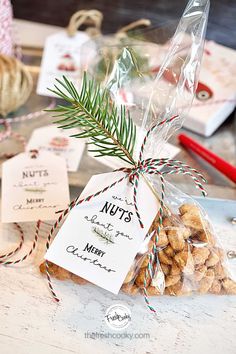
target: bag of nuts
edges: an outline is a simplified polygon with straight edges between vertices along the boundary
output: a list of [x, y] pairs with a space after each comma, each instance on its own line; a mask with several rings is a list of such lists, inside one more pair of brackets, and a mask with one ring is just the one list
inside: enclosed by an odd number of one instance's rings
[[[114, 69], [110, 78], [106, 84], [111, 93], [111, 98], [115, 99], [120, 88], [125, 86], [129, 91], [133, 88], [141, 87], [141, 91], [132, 93], [133, 99], [132, 105], [127, 107], [135, 123], [140, 126], [138, 139], [135, 147], [134, 160], [142, 152], [144, 161], [156, 161], [157, 165], [166, 169], [158, 174], [151, 174], [146, 176], [156, 195], [161, 197], [161, 209], [152, 224], [148, 234], [144, 240], [123, 283], [121, 290], [130, 295], [135, 295], [143, 291], [147, 296], [171, 295], [178, 296], [196, 293], [203, 294], [207, 293], [218, 294], [236, 294], [236, 284], [229, 273], [223, 249], [219, 245], [207, 216], [201, 207], [193, 199], [163, 179], [165, 174], [180, 173], [191, 176], [199, 188], [200, 184], [193, 169], [177, 160], [163, 159], [155, 159], [155, 155], [161, 156], [161, 150], [171, 133], [181, 126], [186, 109], [190, 107], [197, 85], [197, 73], [203, 49], [203, 41], [209, 6], [208, 0], [203, 1], [197, 6], [195, 1], [190, 0], [170, 45], [167, 55], [152, 85], [150, 94], [142, 79], [140, 85], [133, 85], [128, 72], [137, 66], [133, 59], [129, 62], [129, 56], [126, 56], [126, 65], [120, 60], [115, 61]], [[48, 273], [57, 279], [64, 280], [69, 279], [78, 284], [83, 285], [89, 282], [52, 263], [48, 262]], [[159, 128], [154, 131], [151, 127], [169, 117], [179, 117], [175, 120], [169, 119], [166, 124], [159, 124]], [[143, 138], [150, 131], [144, 152], [141, 145]], [[42, 273], [46, 273], [46, 267], [44, 262], [39, 268]], [[148, 100], [141, 93], [147, 90], [149, 94]]]
[[[136, 257], [132, 267], [127, 275], [121, 290], [131, 295], [138, 293], [144, 288], [144, 279], [146, 284], [146, 291], [149, 296], [162, 295], [162, 294], [175, 296], [186, 295], [190, 295], [195, 293], [204, 294], [208, 293], [215, 294], [236, 294], [236, 283], [229, 271], [224, 250], [218, 242], [216, 236], [205, 212], [197, 202], [168, 183], [168, 194], [172, 196], [170, 202], [165, 198], [165, 207], [163, 221], [160, 229], [156, 255], [153, 266], [154, 272], [152, 279], [148, 275], [147, 269], [151, 250], [155, 241], [155, 237], [154, 233], [157, 229], [159, 225], [159, 216], [156, 217], [149, 231], [149, 237], [147, 237], [142, 249]], [[175, 197], [170, 192], [171, 188], [174, 193]]]
[[[154, 233], [158, 226], [159, 215], [157, 215], [139, 252], [136, 256], [120, 290], [130, 295], [135, 295], [143, 291], [145, 282], [146, 290], [148, 296], [157, 296], [162, 294], [175, 296], [186, 295], [190, 295], [195, 293], [204, 294], [208, 293], [215, 294], [236, 294], [236, 282], [232, 279], [227, 266], [226, 257], [223, 249], [218, 243], [209, 221], [206, 215], [200, 206], [193, 200], [186, 196], [186, 203], [180, 203], [177, 210], [172, 209], [166, 205], [163, 221], [159, 234], [156, 256], [153, 263], [153, 274], [151, 278], [147, 271], [150, 255], [155, 239]], [[71, 280], [80, 285], [88, 284], [86, 280], [54, 264], [49, 262], [49, 271], [50, 275], [60, 280]], [[46, 272], [45, 262], [39, 267], [42, 273]]]

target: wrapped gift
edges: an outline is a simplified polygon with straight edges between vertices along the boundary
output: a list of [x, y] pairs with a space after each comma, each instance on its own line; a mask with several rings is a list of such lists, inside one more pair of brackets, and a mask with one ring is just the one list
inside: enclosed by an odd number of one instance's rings
[[[202, 194], [207, 195], [203, 186], [204, 178], [200, 173], [183, 162], [169, 158], [160, 158], [160, 153], [167, 140], [182, 124], [197, 89], [197, 80], [203, 49], [203, 42], [209, 5], [208, 1], [195, 2], [191, 0], [187, 7], [156, 76], [146, 95], [138, 94], [147, 90], [147, 82], [138, 69], [134, 48], [125, 46], [119, 55], [105, 83], [101, 86], [85, 75], [79, 92], [68, 79], [58, 80], [53, 92], [68, 103], [58, 106], [54, 111], [60, 127], [67, 129], [79, 127], [80, 131], [75, 137], [89, 139], [89, 148], [98, 156], [119, 157], [127, 165], [113, 172], [92, 177], [82, 193], [59, 216], [48, 236], [46, 260], [40, 267], [41, 272], [46, 273], [53, 297], [58, 300], [52, 282], [51, 276], [64, 280], [71, 280], [80, 285], [90, 282], [116, 294], [120, 290], [131, 295], [143, 294], [150, 310], [156, 312], [149, 300], [149, 296], [170, 295], [188, 295], [193, 293], [236, 294], [236, 286], [228, 271], [224, 253], [217, 241], [215, 233], [205, 212], [192, 198], [167, 181], [168, 175], [183, 174], [191, 178]], [[135, 82], [132, 106], [121, 105], [118, 99], [121, 87], [131, 91]], [[180, 69], [174, 80], [166, 80], [167, 73], [172, 73], [173, 64], [178, 60]], [[191, 39], [186, 51], [186, 34]], [[51, 245], [51, 240], [60, 225], [59, 231]]]

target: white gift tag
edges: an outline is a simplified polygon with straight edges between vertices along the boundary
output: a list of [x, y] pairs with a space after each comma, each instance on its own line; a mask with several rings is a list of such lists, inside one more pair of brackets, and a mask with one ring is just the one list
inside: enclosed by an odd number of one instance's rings
[[73, 36], [68, 36], [65, 30], [61, 32], [57, 33], [50, 36], [46, 40], [42, 59], [41, 68], [37, 88], [37, 94], [42, 95], [54, 97], [55, 95], [47, 89], [49, 88], [53, 89], [55, 82], [55, 78], [59, 79], [64, 75], [78, 87], [78, 82], [80, 75], [81, 58], [80, 53], [81, 45], [85, 42], [91, 38], [86, 33], [77, 31], [77, 33]]
[[69, 171], [73, 172], [77, 170], [84, 151], [85, 143], [85, 139], [77, 139], [70, 136], [79, 132], [74, 129], [70, 129], [70, 131], [59, 129], [55, 126], [46, 126], [34, 130], [29, 141], [27, 145], [27, 151], [30, 151], [32, 149], [36, 149], [40, 151], [47, 151], [62, 157], [66, 160], [68, 172]]
[[66, 207], [70, 200], [69, 195], [68, 179], [65, 160], [48, 152], [40, 152], [34, 159], [30, 153], [22, 153], [3, 163], [2, 166], [2, 222], [26, 222], [39, 220], [52, 220], [57, 218], [55, 212]]
[[[73, 208], [67, 218], [45, 256], [46, 259], [95, 284], [115, 294], [118, 293], [124, 280], [141, 245], [149, 229], [152, 222], [158, 211], [159, 205], [157, 200], [144, 180], [140, 178], [137, 197], [137, 202], [138, 208], [145, 228], [141, 228], [133, 205], [133, 186], [127, 179], [109, 189], [105, 192]], [[97, 192], [125, 175], [123, 172], [114, 172], [93, 176], [90, 180], [81, 195], [81, 199]]]

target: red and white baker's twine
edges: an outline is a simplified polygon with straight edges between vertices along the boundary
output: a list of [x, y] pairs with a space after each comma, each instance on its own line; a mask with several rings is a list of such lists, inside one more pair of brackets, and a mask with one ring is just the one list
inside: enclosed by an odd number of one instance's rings
[[46, 111], [51, 109], [55, 107], [56, 102], [55, 99], [52, 99], [49, 105], [42, 110], [40, 110], [35, 112], [27, 113], [29, 114], [14, 117], [2, 118], [0, 118], [0, 124], [5, 124], [6, 120], [7, 122], [8, 123], [16, 123], [25, 121], [33, 119], [35, 119], [46, 114]]
[[[4, 118], [5, 119], [1, 118], [0, 121], [0, 126], [1, 124], [4, 126], [5, 130], [4, 132], [0, 134], [0, 142], [4, 141], [5, 139], [12, 138], [19, 142], [22, 146], [24, 151], [25, 150], [26, 144], [26, 140], [24, 136], [22, 134], [12, 131], [11, 124], [12, 123], [20, 122], [37, 118], [46, 114], [45, 110], [49, 110], [55, 107], [55, 100], [52, 100], [50, 104], [43, 110], [38, 111], [24, 115], [16, 117]], [[16, 155], [16, 153], [1, 153], [0, 155], [0, 159], [4, 159], [3, 158], [7, 159], [12, 157]]]
[[11, 132], [11, 128], [10, 124], [6, 121], [5, 120], [2, 124], [4, 128], [4, 130], [0, 135], [0, 142], [4, 141], [6, 139], [10, 136]]
[[[168, 159], [149, 159], [143, 160], [144, 149], [149, 135], [157, 128], [165, 124], [171, 123], [173, 120], [178, 118], [178, 116], [173, 116], [172, 118], [166, 119], [155, 125], [148, 131], [143, 141], [140, 151], [138, 163], [132, 168], [122, 168], [115, 171], [122, 171], [126, 173], [123, 177], [109, 185], [103, 189], [83, 199], [75, 198], [65, 210], [61, 211], [59, 216], [53, 225], [48, 235], [46, 243], [46, 249], [48, 250], [55, 231], [60, 225], [63, 220], [74, 207], [83, 203], [88, 202], [95, 197], [103, 193], [128, 178], [133, 185], [134, 191], [133, 197], [136, 214], [141, 228], [143, 228], [143, 225], [137, 204], [138, 184], [141, 175], [155, 174], [159, 176], [161, 183], [160, 208], [158, 213], [159, 217], [157, 230], [154, 231], [155, 238], [151, 252], [149, 254], [149, 261], [145, 276], [143, 288], [143, 293], [145, 301], [148, 307], [152, 312], [156, 313], [156, 310], [150, 305], [147, 289], [147, 279], [150, 278], [152, 279], [154, 274], [153, 265], [158, 253], [158, 240], [162, 224], [164, 212], [165, 184], [164, 176], [168, 174], [185, 174], [190, 176], [193, 180], [197, 188], [201, 190], [202, 194], [206, 197], [206, 192], [200, 181], [206, 182], [203, 176], [195, 169], [194, 169], [180, 161]], [[52, 284], [48, 262], [46, 260], [46, 272], [49, 288], [53, 297], [56, 302], [60, 302], [57, 296]], [[159, 171], [158, 167], [166, 167], [172, 169], [162, 172]]]
[[2, 259], [8, 259], [8, 258], [13, 256], [14, 255], [21, 249], [24, 242], [24, 233], [21, 227], [18, 223], [14, 223], [14, 225], [19, 233], [20, 237], [20, 241], [16, 248], [13, 250], [7, 253], [0, 255], [0, 263], [2, 263], [3, 265]]
[[[13, 261], [5, 260], [4, 261], [0, 260], [0, 264], [5, 265], [12, 265], [20, 263], [24, 261], [29, 258], [35, 249], [38, 241], [39, 233], [41, 221], [39, 220], [36, 225], [35, 235], [33, 243], [29, 251], [25, 255], [18, 259]], [[15, 254], [21, 247], [21, 243], [15, 250], [11, 252], [6, 255], [5, 256], [5, 258], [8, 258]], [[22, 229], [21, 228], [18, 230], [21, 230], [21, 236], [23, 241], [22, 242], [24, 241], [24, 237]], [[3, 258], [4, 256], [2, 256], [1, 258]]]

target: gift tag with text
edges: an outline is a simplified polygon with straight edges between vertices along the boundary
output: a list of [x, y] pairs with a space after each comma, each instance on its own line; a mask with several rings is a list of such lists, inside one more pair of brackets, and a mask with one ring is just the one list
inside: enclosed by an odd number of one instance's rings
[[52, 220], [57, 218], [56, 211], [66, 208], [69, 202], [69, 194], [68, 179], [66, 167], [66, 163], [64, 159], [47, 152], [27, 152], [18, 155], [3, 163], [2, 168], [2, 222], [26, 222], [39, 220]]
[[37, 88], [37, 93], [40, 95], [56, 97], [53, 93], [48, 90], [48, 87], [52, 89], [55, 82], [55, 78], [60, 79], [64, 75], [77, 86], [80, 75], [81, 65], [81, 57], [80, 53], [81, 45], [85, 42], [91, 38], [85, 33], [78, 30], [74, 36], [68, 36], [65, 30], [48, 37], [45, 44], [42, 60], [40, 73]]
[[[145, 228], [141, 228], [135, 210], [133, 202], [133, 186], [127, 178], [99, 195], [95, 196], [72, 209], [45, 256], [46, 259], [91, 282], [115, 294], [118, 293], [137, 253], [159, 209], [159, 203], [144, 179], [140, 176], [140, 180], [137, 193], [137, 203], [138, 209]], [[126, 175], [122, 172], [113, 172], [94, 176], [90, 180], [82, 193], [80, 200], [99, 191]]]
[[27, 151], [30, 151], [32, 149], [37, 149], [40, 151], [47, 151], [59, 156], [63, 157], [66, 161], [67, 165], [67, 170], [72, 172], [77, 171], [80, 161], [82, 157], [85, 145], [85, 139], [77, 139], [70, 136], [79, 132], [72, 129], [68, 132], [67, 130], [59, 129], [55, 126], [45, 126], [34, 130], [29, 141], [27, 145]]

